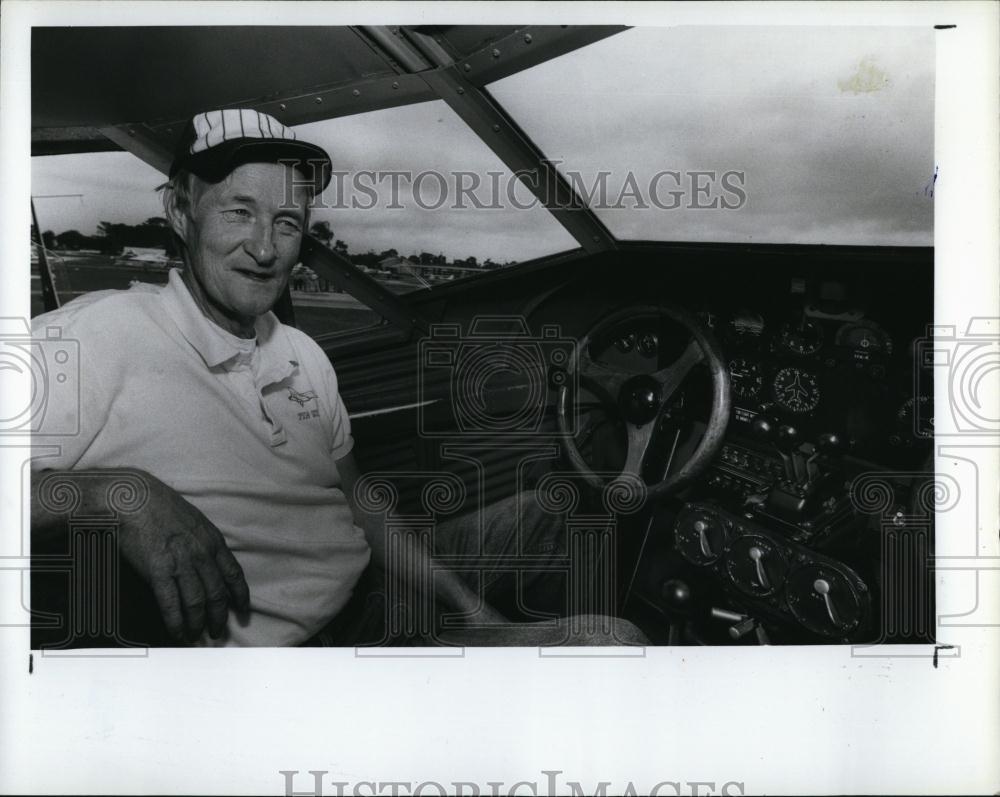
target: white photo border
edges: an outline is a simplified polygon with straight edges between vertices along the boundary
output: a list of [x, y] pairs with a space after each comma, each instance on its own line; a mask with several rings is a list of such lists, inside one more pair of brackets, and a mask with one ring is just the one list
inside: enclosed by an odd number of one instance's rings
[[[1000, 716], [996, 701], [1000, 662], [1000, 570], [997, 545], [997, 439], [938, 440], [938, 468], [953, 469], [958, 461], [973, 461], [975, 505], [947, 517], [938, 538], [977, 531], [977, 547], [964, 553], [965, 569], [943, 569], [937, 576], [938, 614], [960, 616], [979, 598], [975, 623], [939, 626], [940, 658], [925, 646], [914, 658], [853, 656], [845, 646], [746, 649], [649, 647], [644, 657], [608, 658], [539, 657], [537, 649], [467, 650], [461, 658], [358, 658], [351, 649], [155, 650], [140, 658], [35, 658], [29, 669], [28, 628], [0, 627], [0, 793], [286, 793], [286, 772], [295, 772], [293, 789], [313, 793], [313, 771], [319, 771], [325, 794], [371, 793], [383, 782], [474, 784], [489, 795], [492, 782], [547, 795], [550, 778], [616, 793], [631, 783], [639, 794], [662, 782], [661, 794], [692, 793], [690, 782], [702, 783], [699, 793], [802, 793], [995, 793], [1000, 786]], [[30, 26], [37, 25], [474, 23], [509, 22], [656, 25], [955, 25], [937, 33], [935, 242], [936, 284], [935, 322], [964, 332], [972, 319], [1000, 319], [998, 273], [998, 5], [983, 3], [620, 3], [241, 3], [225, 2], [19, 2], [4, 2], [0, 55], [2, 111], [0, 221], [3, 270], [0, 318], [28, 318], [30, 194]], [[0, 449], [3, 519], [0, 561], [17, 561], [28, 504], [20, 489], [25, 448], [4, 444]], [[0, 568], [0, 602], [20, 601], [20, 580]], [[937, 400], [947, 402], [947, 384], [938, 382]], [[0, 398], [8, 406], [23, 406], [15, 394]]]

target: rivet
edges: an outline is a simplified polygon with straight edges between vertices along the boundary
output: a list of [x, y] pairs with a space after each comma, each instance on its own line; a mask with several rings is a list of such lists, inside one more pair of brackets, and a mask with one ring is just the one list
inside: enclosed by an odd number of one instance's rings
[[596, 243], [600, 242], [600, 236], [596, 235], [593, 236], [593, 241]]
[[355, 89], [352, 91], [352, 95], [356, 97], [359, 96], [361, 92], [357, 89]]
[[463, 69], [467, 72], [471, 71], [471, 66], [469, 63], [465, 63]]
[[529, 34], [525, 34], [524, 39], [525, 44], [530, 44], [532, 41], [532, 36]]
[[316, 97], [314, 101], [316, 105], [317, 104], [322, 104], [323, 100], [322, 97]]
[[499, 132], [500, 130], [500, 126], [499, 124], [495, 124], [492, 128], [494, 132]]
[[460, 95], [465, 93], [465, 91], [463, 87], [458, 87], [457, 89], [457, 93], [460, 94]]
[[133, 138], [136, 134], [136, 133], [135, 129], [131, 129], [131, 127], [128, 131], [129, 136], [133, 136]]
[[171, 127], [166, 128], [166, 130], [167, 133], [171, 133], [173, 132], [173, 128]]
[[500, 49], [493, 49], [492, 52], [492, 56], [495, 58], [499, 58], [501, 54], [499, 50]]
[[392, 88], [394, 89], [398, 89], [399, 87], [399, 86], [398, 82], [393, 82], [392, 84]]
[[287, 107], [285, 103], [280, 103], [279, 105], [279, 109], [283, 111], [287, 109]]

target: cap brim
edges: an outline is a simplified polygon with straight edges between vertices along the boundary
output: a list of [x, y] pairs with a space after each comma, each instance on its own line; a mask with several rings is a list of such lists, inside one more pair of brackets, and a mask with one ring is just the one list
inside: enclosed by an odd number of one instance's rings
[[294, 167], [314, 186], [317, 194], [323, 190], [330, 181], [332, 166], [328, 153], [318, 146], [303, 141], [247, 138], [223, 142], [208, 149], [176, 160], [171, 171], [171, 176], [181, 169], [185, 169], [210, 182], [219, 182], [237, 167], [249, 163], [285, 163]]

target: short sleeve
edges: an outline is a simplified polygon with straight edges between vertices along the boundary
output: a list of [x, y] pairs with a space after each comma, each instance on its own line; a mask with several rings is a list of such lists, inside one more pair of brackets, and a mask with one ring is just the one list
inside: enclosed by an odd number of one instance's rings
[[323, 400], [329, 413], [330, 421], [330, 451], [332, 460], [336, 461], [352, 451], [354, 443], [351, 430], [350, 418], [339, 391], [338, 379], [335, 371], [325, 354], [321, 354], [320, 365], [324, 372], [323, 385], [324, 383]]
[[354, 444], [349, 416], [338, 392], [334, 397], [333, 431], [331, 449], [331, 458], [336, 461], [351, 452]]

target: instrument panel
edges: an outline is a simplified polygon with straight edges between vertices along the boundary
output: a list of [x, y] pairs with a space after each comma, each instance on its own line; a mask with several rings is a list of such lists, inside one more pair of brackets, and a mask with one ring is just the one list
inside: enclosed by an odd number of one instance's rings
[[798, 430], [801, 441], [810, 442], [823, 434], [832, 434], [845, 443], [845, 450], [878, 461], [900, 461], [932, 436], [933, 424], [931, 395], [913, 396], [915, 366], [909, 346], [899, 344], [884, 324], [855, 310], [826, 316], [807, 304], [787, 312], [793, 317], [768, 323], [760, 312], [740, 308], [716, 330], [728, 360], [732, 382], [734, 432], [751, 424], [758, 415], [768, 418], [773, 425], [789, 424]]
[[[679, 289], [663, 280], [664, 300], [699, 318], [717, 342], [730, 374], [731, 416], [720, 451], [710, 467], [681, 494], [657, 507], [641, 550], [627, 605], [669, 644], [824, 644], [879, 639], [908, 641], [932, 639], [933, 611], [918, 606], [922, 625], [904, 628], [882, 620], [883, 600], [893, 585], [884, 579], [879, 519], [858, 508], [851, 486], [859, 475], [871, 472], [923, 473], [933, 445], [932, 371], [917, 357], [933, 314], [924, 290], [930, 283], [902, 271], [892, 275], [831, 263], [829, 268], [764, 270], [690, 275]], [[645, 315], [625, 321], [590, 343], [589, 357], [620, 373], [653, 373], [670, 366], [690, 344], [690, 336], [673, 321]], [[682, 463], [698, 443], [710, 407], [712, 382], [707, 369], [696, 366], [681, 385], [662, 425], [664, 449]], [[902, 518], [910, 512], [916, 483], [903, 477], [892, 489], [892, 512]], [[914, 579], [927, 570], [919, 551], [912, 554]]]
[[674, 523], [675, 546], [681, 557], [698, 570], [713, 574], [724, 590], [730, 592], [739, 604], [750, 608], [758, 618], [767, 618], [799, 629], [821, 639], [847, 641], [866, 631], [871, 616], [871, 595], [868, 585], [856, 571], [846, 564], [793, 541], [770, 529], [708, 503], [690, 503], [681, 509]]
[[[849, 452], [878, 462], [899, 463], [918, 460], [933, 435], [933, 407], [930, 392], [914, 395], [914, 360], [907, 333], [889, 332], [890, 326], [847, 304], [833, 313], [792, 297], [780, 307], [703, 308], [697, 315], [710, 327], [721, 346], [730, 370], [732, 401], [731, 436], [748, 435], [753, 420], [761, 415], [777, 428], [784, 424], [794, 427], [801, 442], [810, 442], [823, 434], [835, 435]], [[648, 373], [678, 357], [687, 343], [649, 320], [622, 325], [609, 340], [601, 342], [595, 354], [601, 361], [621, 370]]]

